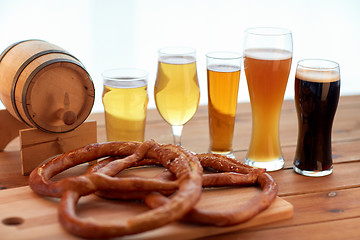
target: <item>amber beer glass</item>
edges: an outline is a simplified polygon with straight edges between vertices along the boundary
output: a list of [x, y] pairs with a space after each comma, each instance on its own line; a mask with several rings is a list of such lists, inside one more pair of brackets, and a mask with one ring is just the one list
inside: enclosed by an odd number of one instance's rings
[[211, 52], [206, 55], [207, 63], [207, 76], [208, 98], [209, 127], [210, 141], [209, 152], [225, 155], [234, 158], [232, 147], [236, 111], [242, 59], [241, 54], [232, 52]]
[[307, 176], [325, 176], [332, 173], [332, 165], [331, 134], [333, 122], [337, 107], [340, 93], [340, 72], [339, 65], [335, 62], [327, 60], [314, 59], [303, 60], [298, 62], [295, 79], [295, 101], [298, 118], [298, 139], [296, 152], [293, 169], [298, 173]]
[[102, 75], [103, 77], [103, 86], [104, 86], [102, 98], [105, 112], [105, 117], [107, 140], [110, 141], [144, 141], [146, 116], [148, 100], [147, 87], [147, 72], [140, 69], [113, 69], [105, 71]]
[[290, 30], [278, 28], [252, 28], [245, 31], [244, 48], [244, 68], [246, 76], [252, 111], [252, 134], [249, 149], [245, 159], [245, 163], [251, 166], [266, 168], [267, 171], [273, 171], [281, 169], [284, 163], [280, 145], [279, 128], [280, 113], [286, 88], [292, 61], [292, 34]]
[[158, 50], [158, 64], [157, 75], [154, 90], [154, 96], [157, 109], [164, 120], [171, 125], [174, 139], [174, 144], [181, 145], [181, 135], [183, 127], [193, 116], [197, 110], [200, 98], [200, 93], [197, 74], [196, 63], [196, 52], [194, 49], [185, 47], [166, 47]]

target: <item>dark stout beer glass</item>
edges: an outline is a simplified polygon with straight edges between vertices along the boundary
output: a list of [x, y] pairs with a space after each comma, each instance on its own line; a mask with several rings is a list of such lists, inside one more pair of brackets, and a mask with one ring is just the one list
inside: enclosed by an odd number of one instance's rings
[[294, 163], [294, 170], [298, 173], [307, 176], [325, 176], [331, 174], [333, 168], [332, 161], [331, 138], [332, 127], [334, 118], [338, 103], [340, 92], [340, 72], [339, 65], [335, 62], [327, 60], [316, 59], [300, 60], [297, 66], [295, 80], [295, 101], [298, 118], [298, 139], [296, 153]]

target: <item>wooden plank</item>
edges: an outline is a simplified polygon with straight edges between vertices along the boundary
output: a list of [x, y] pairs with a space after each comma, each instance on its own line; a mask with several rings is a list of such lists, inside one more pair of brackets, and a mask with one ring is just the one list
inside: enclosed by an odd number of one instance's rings
[[328, 240], [351, 239], [360, 239], [360, 233], [359, 228], [360, 222], [360, 218], [352, 218], [335, 221], [323, 222], [313, 224], [303, 225], [295, 225], [290, 227], [282, 228], [276, 228], [268, 229], [261, 231], [252, 231], [238, 232], [230, 234], [213, 236], [214, 237], [207, 237], [206, 240], [222, 240], [233, 239], [270, 240], [288, 239], [295, 240], [313, 239]]
[[287, 196], [291, 195], [308, 193], [324, 191], [331, 191], [350, 188], [355, 188], [360, 186], [360, 177], [359, 179], [360, 166], [359, 162], [350, 162], [348, 163], [335, 164], [331, 175], [324, 177], [308, 177], [300, 175], [296, 173], [291, 169], [287, 169], [270, 173], [278, 184], [279, 186], [279, 196]]
[[27, 185], [28, 183], [28, 176], [23, 176], [21, 172], [21, 161], [20, 152], [18, 151], [8, 151], [4, 152], [0, 152], [0, 190], [5, 189], [18, 187]]
[[[347, 99], [354, 99], [359, 102], [352, 105], [360, 104], [360, 99], [356, 96], [346, 97], [343, 101], [348, 104], [339, 104], [339, 108], [335, 119], [333, 131], [333, 141], [337, 142], [360, 139], [360, 126], [357, 121], [360, 117], [360, 111], [356, 111], [352, 108], [346, 108], [342, 107], [353, 103]], [[201, 106], [199, 111], [191, 121], [184, 126], [182, 141], [184, 146], [191, 148], [192, 151], [199, 152], [207, 152], [209, 143], [209, 135], [207, 119], [207, 106]], [[145, 139], [151, 138], [163, 143], [172, 143], [172, 135], [170, 126], [161, 118], [156, 109], [150, 109], [149, 116], [146, 127]], [[233, 145], [235, 151], [242, 151], [248, 148], [251, 136], [251, 115], [247, 113], [245, 114], [239, 114], [236, 119], [234, 134], [234, 141]], [[280, 137], [282, 147], [291, 146], [296, 146], [297, 140], [297, 116], [294, 110], [282, 113], [280, 123]], [[98, 141], [102, 142], [106, 141], [105, 129], [103, 113], [97, 113], [91, 115], [89, 119], [95, 119], [98, 123]]]
[[[360, 124], [358, 124], [358, 120], [360, 117], [360, 111], [355, 111], [352, 109], [343, 109], [338, 113], [334, 123], [332, 141], [335, 142], [358, 140], [360, 139]], [[182, 142], [185, 147], [195, 152], [207, 152], [209, 144], [209, 133], [207, 120], [202, 119], [200, 120], [192, 120], [184, 126], [182, 138]], [[295, 113], [287, 113], [282, 115], [282, 118], [280, 124], [280, 138], [282, 147], [291, 146], [296, 146], [297, 142], [297, 118]], [[234, 134], [233, 147], [235, 151], [247, 150], [251, 139], [251, 116], [244, 116], [244, 117], [236, 120]], [[172, 143], [172, 135], [170, 126], [163, 121], [161, 122], [154, 122], [150, 125], [146, 126], [145, 138], [148, 139], [152, 138], [162, 143]], [[105, 139], [100, 132], [99, 139]]]
[[[357, 119], [360, 119], [360, 111], [354, 110], [360, 103], [360, 97], [356, 96], [346, 96], [340, 101], [337, 113], [335, 118], [333, 130], [333, 141], [336, 142], [360, 139], [360, 126]], [[196, 152], [204, 152], [208, 151], [209, 139], [209, 135], [207, 115], [207, 106], [200, 106], [194, 117], [184, 126], [182, 140], [183, 145]], [[297, 140], [297, 117], [293, 101], [289, 100], [284, 102], [288, 111], [281, 112], [280, 127], [280, 138], [282, 146], [296, 146]], [[158, 113], [156, 109], [149, 109], [148, 114], [146, 128], [145, 138], [148, 139], [152, 138], [162, 143], [173, 143], [172, 135], [170, 125], [165, 122]], [[246, 150], [249, 146], [251, 135], [251, 112], [247, 111], [239, 111], [236, 117], [233, 146], [235, 151], [239, 151]], [[90, 117], [98, 122], [98, 135], [99, 141], [106, 141], [105, 132], [105, 127], [102, 113], [91, 114]], [[249, 108], [249, 103], [240, 103], [238, 108]]]
[[339, 106], [343, 107], [356, 108], [358, 109], [360, 105], [360, 95], [343, 95], [342, 97], [341, 95], [339, 102]]
[[[57, 219], [57, 209], [58, 201], [52, 199], [40, 197], [31, 191], [30, 187], [23, 187], [13, 189], [0, 191], [0, 208], [1, 216], [0, 229], [2, 236], [7, 239], [22, 239], [30, 237], [34, 239], [73, 239], [75, 238], [63, 230]], [[273, 204], [266, 210], [251, 220], [245, 223], [229, 227], [215, 227], [182, 223], [178, 222], [170, 224], [155, 230], [132, 236], [121, 238], [125, 239], [190, 239], [247, 228], [272, 222], [286, 219], [292, 217], [293, 209], [292, 205], [278, 197]], [[85, 218], [89, 217], [94, 218], [103, 223], [118, 222], [124, 221], [129, 217], [148, 210], [145, 206], [137, 202], [121, 201], [123, 202], [103, 200], [93, 195], [81, 198], [78, 208], [78, 212]], [[198, 207], [205, 209], [231, 209], [237, 206], [241, 205], [249, 199], [258, 194], [259, 190], [255, 188], [223, 188], [217, 191], [213, 189], [204, 193], [201, 198]], [[18, 225], [9, 225], [5, 224], [12, 218], [17, 220], [22, 223]]]
[[302, 225], [322, 222], [339, 220], [360, 217], [360, 204], [359, 200], [360, 194], [360, 188], [353, 188], [351, 189], [347, 189], [331, 191], [319, 192], [307, 194], [296, 195], [283, 197], [283, 198], [294, 206], [294, 214], [293, 218], [279, 222], [253, 228], [250, 230], [260, 230], [272, 228], [285, 227], [296, 225]]
[[336, 190], [318, 192], [309, 194], [289, 196], [283, 198], [295, 206], [296, 206], [295, 212], [296, 216], [289, 221], [283, 221], [280, 226], [285, 226], [306, 224], [350, 218], [360, 217], [360, 188], [354, 188], [350, 189]]
[[[357, 146], [360, 146], [360, 139], [358, 140], [354, 140], [339, 142], [335, 142], [332, 144], [333, 164], [339, 163], [343, 163], [356, 161], [360, 161], [360, 152]], [[282, 149], [284, 159], [285, 163], [284, 168], [289, 169], [293, 167], [293, 164], [296, 150], [296, 146], [283, 146]], [[236, 151], [235, 156], [239, 161], [244, 162], [247, 152], [247, 150], [243, 150], [241, 151]]]
[[[301, 229], [305, 229], [311, 225], [317, 226], [322, 223], [338, 222], [339, 224], [343, 224], [350, 219], [360, 219], [360, 201], [358, 200], [360, 197], [360, 188], [355, 188], [353, 189], [348, 189], [333, 191], [320, 192], [308, 194], [297, 195], [284, 197], [285, 200], [291, 203], [294, 207], [294, 214], [293, 218], [278, 222], [255, 227], [250, 229], [246, 229], [240, 232], [232, 233], [219, 236], [215, 239], [231, 239], [235, 236], [240, 239], [240, 238], [247, 239], [247, 236], [252, 239], [257, 239], [263, 236], [266, 240], [265, 235], [274, 229], [281, 229], [281, 238], [283, 238], [288, 231], [293, 231]], [[308, 238], [308, 232], [305, 236], [298, 232], [301, 236], [304, 239]], [[323, 231], [319, 237], [323, 237], [323, 234], [327, 231]], [[360, 232], [357, 230], [357, 236], [360, 236]], [[350, 234], [354, 234], [351, 229]]]

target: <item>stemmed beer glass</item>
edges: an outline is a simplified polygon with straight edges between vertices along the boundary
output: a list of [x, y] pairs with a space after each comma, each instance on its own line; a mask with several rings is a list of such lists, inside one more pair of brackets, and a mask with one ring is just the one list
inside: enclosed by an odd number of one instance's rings
[[181, 137], [183, 126], [186, 123], [192, 118], [196, 111], [199, 103], [200, 95], [196, 65], [196, 52], [193, 48], [179, 47], [167, 47], [158, 50], [158, 67], [156, 80], [154, 89], [155, 101], [157, 109], [163, 119], [171, 125], [174, 139], [174, 144], [181, 145]]
[[257, 167], [265, 168], [269, 171], [274, 171], [282, 168], [284, 164], [280, 146], [279, 131], [279, 127], [280, 113], [291, 66], [292, 58], [292, 34], [290, 30], [278, 28], [250, 28], [245, 31], [244, 50], [244, 66], [249, 92], [252, 111], [252, 134], [250, 146], [245, 161], [246, 164]]

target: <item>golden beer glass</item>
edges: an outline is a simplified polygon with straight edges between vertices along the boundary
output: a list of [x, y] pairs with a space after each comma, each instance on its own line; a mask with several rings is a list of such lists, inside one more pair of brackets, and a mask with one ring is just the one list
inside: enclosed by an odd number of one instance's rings
[[106, 132], [108, 141], [144, 141], [147, 106], [149, 100], [147, 92], [147, 72], [140, 69], [133, 69], [113, 69], [105, 71], [102, 75], [104, 88], [102, 97], [105, 113]]
[[207, 63], [207, 76], [208, 98], [209, 129], [210, 141], [209, 152], [220, 154], [234, 158], [232, 146], [236, 111], [242, 59], [241, 54], [232, 52], [211, 52], [206, 55]]
[[174, 144], [181, 145], [181, 136], [184, 123], [185, 124], [191, 119], [197, 110], [200, 98], [200, 93], [197, 74], [196, 63], [196, 52], [193, 48], [179, 47], [167, 47], [158, 50], [158, 64], [157, 75], [154, 90], [154, 96], [157, 109], [164, 120], [172, 126]]
[[281, 169], [284, 163], [280, 145], [279, 130], [280, 113], [292, 62], [292, 51], [293, 47], [292, 38], [292, 34], [290, 30], [278, 28], [250, 28], [245, 31], [244, 48], [244, 68], [248, 86], [252, 112], [252, 134], [249, 149], [245, 159], [245, 163], [251, 166], [264, 168], [268, 171], [273, 171]]

